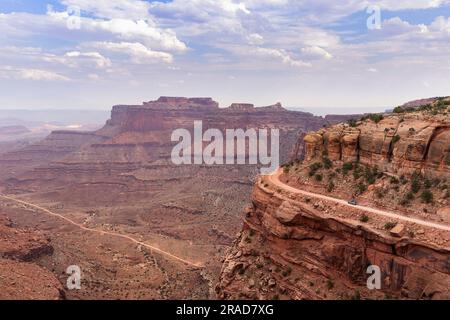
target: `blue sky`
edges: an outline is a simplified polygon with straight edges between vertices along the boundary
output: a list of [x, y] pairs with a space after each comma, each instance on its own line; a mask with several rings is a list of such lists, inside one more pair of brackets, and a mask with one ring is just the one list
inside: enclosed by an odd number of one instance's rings
[[[279, 101], [288, 107], [302, 107], [318, 114], [375, 111], [417, 98], [450, 95], [448, 76], [450, 69], [450, 0], [383, 0], [379, 1], [331, 0], [182, 0], [160, 1], [120, 0], [47, 0], [1, 0], [0, 8], [0, 108], [78, 108], [109, 109], [113, 104], [140, 103], [162, 95], [199, 96], [212, 96], [224, 107], [233, 102], [251, 102], [257, 105], [267, 105]], [[366, 11], [371, 5], [380, 10], [381, 22], [374, 30], [366, 26], [371, 14]]]

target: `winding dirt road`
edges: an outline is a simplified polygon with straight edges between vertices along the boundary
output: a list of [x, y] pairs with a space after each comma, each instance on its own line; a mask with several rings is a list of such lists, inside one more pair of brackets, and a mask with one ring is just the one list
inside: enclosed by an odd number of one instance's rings
[[292, 193], [301, 194], [310, 197], [330, 201], [339, 204], [354, 208], [357, 208], [361, 210], [390, 218], [404, 221], [424, 226], [438, 229], [446, 231], [450, 231], [450, 226], [446, 225], [409, 217], [391, 212], [386, 211], [369, 207], [358, 205], [350, 205], [347, 201], [315, 193], [304, 191], [290, 186], [280, 181], [279, 178], [282, 173], [281, 168], [271, 175], [267, 176], [268, 180], [276, 186]]
[[4, 195], [0, 194], [0, 198], [15, 202], [38, 210], [49, 216], [56, 217], [82, 230], [90, 232], [97, 233], [101, 235], [108, 235], [128, 240], [156, 252], [169, 258], [183, 263], [189, 266], [200, 268], [204, 265], [197, 263], [193, 262], [182, 258], [163, 250], [135, 239], [129, 236], [114, 232], [95, 229], [86, 227], [60, 214], [55, 213], [47, 209], [31, 203], [11, 197]]

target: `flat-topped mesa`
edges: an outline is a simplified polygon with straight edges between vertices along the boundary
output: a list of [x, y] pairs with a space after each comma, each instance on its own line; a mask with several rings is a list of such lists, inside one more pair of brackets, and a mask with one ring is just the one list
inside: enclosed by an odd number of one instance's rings
[[268, 111], [286, 111], [288, 110], [284, 108], [280, 102], [277, 102], [276, 104], [268, 106], [266, 106], [258, 108], [258, 109]]
[[229, 106], [226, 110], [232, 111], [253, 112], [259, 112], [257, 111], [266, 112], [273, 112], [284, 111], [288, 111], [287, 109], [283, 108], [282, 104], [279, 102], [275, 104], [267, 106], [259, 107], [255, 107], [255, 105], [254, 104], [246, 103], [234, 103]]
[[438, 177], [450, 177], [450, 120], [446, 106], [447, 100], [442, 100], [425, 108], [421, 107], [417, 110], [407, 111], [390, 114], [367, 116], [361, 121], [348, 124], [340, 124], [315, 132], [307, 134], [304, 139], [306, 153], [305, 157], [306, 161], [311, 162], [326, 156], [332, 161], [351, 162], [359, 162], [365, 165], [373, 166], [377, 165], [380, 169], [397, 175], [408, 174], [418, 171], [426, 175]]
[[144, 102], [143, 107], [164, 108], [196, 108], [201, 107], [214, 108], [218, 108], [219, 104], [211, 98], [207, 97], [190, 98], [182, 97], [173, 97], [162, 96], [157, 101]]
[[237, 111], [251, 111], [255, 110], [255, 108], [254, 104], [246, 103], [233, 103], [229, 106], [228, 110]]

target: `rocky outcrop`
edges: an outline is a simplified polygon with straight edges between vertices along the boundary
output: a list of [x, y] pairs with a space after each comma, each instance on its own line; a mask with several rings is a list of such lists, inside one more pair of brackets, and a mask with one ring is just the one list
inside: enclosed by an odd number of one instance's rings
[[[376, 299], [395, 298], [418, 299], [450, 299], [450, 248], [440, 247], [416, 240], [395, 237], [386, 232], [380, 232], [355, 220], [349, 219], [341, 214], [349, 210], [335, 205], [330, 205], [290, 194], [280, 190], [269, 182], [262, 180], [255, 185], [252, 200], [252, 206], [246, 210], [244, 227], [224, 263], [219, 283], [216, 288], [218, 296], [223, 299], [356, 299], [365, 298]], [[371, 265], [380, 267], [381, 274], [381, 290], [368, 290], [367, 281], [370, 275], [367, 270]]]
[[384, 170], [398, 175], [411, 173], [418, 170], [427, 175], [450, 177], [450, 121], [447, 114], [440, 114], [432, 115], [421, 112], [413, 112], [411, 113], [385, 115], [383, 119], [378, 122], [368, 119], [357, 123], [355, 127], [345, 124], [341, 124], [309, 134], [304, 138], [306, 151], [305, 158], [309, 161], [320, 158], [326, 154], [332, 161], [352, 162], [359, 161], [363, 164], [379, 167]]
[[64, 295], [62, 286], [54, 274], [36, 263], [42, 256], [50, 256], [53, 252], [53, 248], [50, 244], [49, 239], [39, 232], [34, 230], [26, 230], [16, 228], [11, 220], [0, 216], [0, 299], [5, 300], [25, 299], [26, 300], [47, 299], [52, 300], [61, 299]]

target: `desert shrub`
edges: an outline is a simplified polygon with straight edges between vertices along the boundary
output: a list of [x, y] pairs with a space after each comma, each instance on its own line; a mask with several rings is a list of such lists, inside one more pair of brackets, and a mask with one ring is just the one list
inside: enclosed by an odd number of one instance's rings
[[321, 174], [316, 174], [315, 176], [315, 180], [319, 182], [321, 182], [323, 179], [323, 175]]
[[350, 170], [353, 170], [354, 166], [354, 164], [350, 162], [346, 163], [344, 163], [342, 167], [342, 172], [345, 176]]
[[319, 162], [317, 162], [309, 166], [310, 169], [309, 176], [314, 176], [317, 172], [319, 170], [323, 167], [323, 164]]
[[412, 177], [411, 186], [411, 191], [414, 193], [418, 193], [420, 191], [421, 187], [420, 178], [420, 174], [414, 173]]
[[364, 215], [360, 217], [360, 221], [364, 223], [367, 223], [369, 221], [369, 217], [366, 215]]
[[384, 119], [384, 116], [381, 114], [371, 114], [364, 116], [361, 120], [363, 121], [368, 119], [376, 123], [378, 123]]
[[331, 160], [327, 157], [323, 157], [322, 161], [323, 165], [324, 168], [327, 169], [331, 169], [333, 166], [333, 164]]
[[371, 168], [370, 167], [366, 167], [365, 170], [364, 175], [367, 183], [372, 184], [373, 184], [376, 182], [376, 178], [378, 173], [378, 169], [377, 167]]
[[347, 124], [351, 127], [356, 127], [357, 125], [357, 121], [355, 119], [351, 119], [347, 121]]
[[327, 186], [327, 191], [330, 193], [334, 190], [335, 186], [336, 185], [332, 182], [334, 181], [329, 181], [328, 185]]
[[359, 193], [360, 194], [364, 193], [367, 189], [367, 185], [363, 184], [365, 183], [360, 182], [357, 186], [357, 190]]
[[408, 181], [404, 175], [403, 174], [400, 178], [400, 182], [402, 185], [406, 185], [408, 182]]
[[433, 193], [428, 190], [425, 190], [421, 195], [422, 202], [428, 204], [432, 202], [433, 200]]
[[403, 113], [406, 111], [400, 106], [396, 107], [393, 111], [395, 113]]
[[395, 177], [391, 177], [390, 182], [392, 184], [398, 184], [401, 182]]
[[397, 223], [393, 222], [389, 222], [385, 224], [384, 228], [387, 230], [392, 230], [395, 226], [396, 228]]
[[398, 135], [397, 135], [395, 136], [394, 136], [392, 140], [392, 144], [394, 144], [398, 143], [401, 139], [402, 138]]
[[332, 280], [328, 279], [327, 282], [327, 286], [328, 290], [330, 290], [334, 288], [334, 282]]

